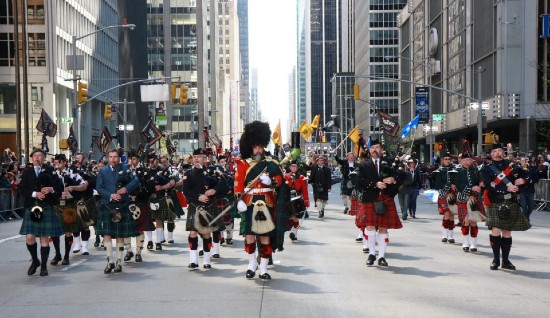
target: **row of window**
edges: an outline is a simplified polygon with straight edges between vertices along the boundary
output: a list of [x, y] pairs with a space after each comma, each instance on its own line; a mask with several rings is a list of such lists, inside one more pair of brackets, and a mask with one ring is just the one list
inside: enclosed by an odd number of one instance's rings
[[[27, 42], [28, 54], [28, 66], [46, 66], [45, 33], [29, 33]], [[15, 59], [16, 47], [13, 33], [0, 33], [0, 66], [15, 66]], [[20, 47], [22, 47], [22, 39], [19, 39], [20, 43]]]
[[[45, 17], [44, 0], [36, 0], [27, 4], [26, 9], [26, 16], [28, 24], [45, 24]], [[14, 24], [13, 0], [0, 0], [0, 24]], [[20, 12], [24, 10], [19, 8]], [[20, 7], [22, 2], [19, 2]]]

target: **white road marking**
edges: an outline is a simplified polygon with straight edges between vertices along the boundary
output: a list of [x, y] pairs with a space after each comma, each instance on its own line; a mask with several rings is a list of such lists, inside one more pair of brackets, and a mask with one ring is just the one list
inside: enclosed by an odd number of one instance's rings
[[86, 260], [87, 262], [87, 259], [83, 259], [81, 260], [71, 264], [68, 266], [60, 270], [61, 271], [66, 271], [71, 268], [74, 267], [75, 267], [85, 262]]
[[7, 242], [7, 241], [16, 239], [22, 237], [22, 235], [17, 235], [15, 236], [9, 237], [5, 239], [0, 240], [0, 244], [1, 243]]

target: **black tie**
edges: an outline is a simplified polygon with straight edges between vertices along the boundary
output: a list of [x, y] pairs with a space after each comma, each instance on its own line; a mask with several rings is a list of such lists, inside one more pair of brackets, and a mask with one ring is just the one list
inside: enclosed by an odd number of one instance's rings
[[375, 159], [375, 165], [377, 174], [379, 174], [379, 168], [378, 159]]

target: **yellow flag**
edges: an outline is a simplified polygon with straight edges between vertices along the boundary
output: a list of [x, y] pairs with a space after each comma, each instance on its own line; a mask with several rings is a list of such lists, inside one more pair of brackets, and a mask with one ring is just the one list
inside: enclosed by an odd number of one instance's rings
[[319, 127], [320, 115], [316, 115], [312, 121], [313, 122], [309, 125], [313, 128], [316, 129]]
[[359, 137], [360, 139], [358, 126], [354, 126], [356, 127], [351, 131], [349, 132], [348, 136], [353, 143], [356, 144], [359, 142]]
[[276, 144], [280, 146], [282, 146], [280, 121], [279, 122], [276, 127], [272, 135], [272, 141]]
[[313, 128], [308, 124], [306, 120], [304, 120], [300, 126], [298, 130], [303, 138], [306, 140], [310, 138], [313, 133]]
[[169, 155], [167, 147], [167, 141], [165, 137], [161, 137], [160, 142], [160, 155]]

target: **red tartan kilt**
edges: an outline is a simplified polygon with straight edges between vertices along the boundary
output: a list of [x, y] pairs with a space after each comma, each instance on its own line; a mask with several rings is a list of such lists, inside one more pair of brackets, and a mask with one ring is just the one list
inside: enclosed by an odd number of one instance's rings
[[395, 229], [399, 229], [403, 227], [397, 211], [393, 197], [383, 195], [379, 195], [376, 200], [386, 200], [385, 202], [386, 212], [381, 215], [376, 214], [373, 202], [363, 203], [360, 208], [361, 212], [359, 213], [364, 213], [365, 217], [365, 226], [373, 226], [378, 228]]
[[364, 203], [358, 200], [357, 201], [357, 212], [356, 216], [355, 223], [358, 228], [365, 228], [366, 226], [366, 212], [364, 208], [363, 207]]
[[439, 197], [437, 202], [438, 206], [438, 212], [441, 216], [442, 215], [446, 212], [450, 212], [450, 211], [446, 197], [443, 198]]
[[359, 207], [358, 209], [359, 204], [359, 200], [358, 200], [352, 196], [350, 199], [350, 206], [349, 215], [354, 216], [357, 214]]
[[462, 202], [457, 202], [457, 212], [458, 218], [460, 222], [463, 222], [468, 212], [468, 210], [467, 206], [468, 206], [467, 202], [461, 203]]

